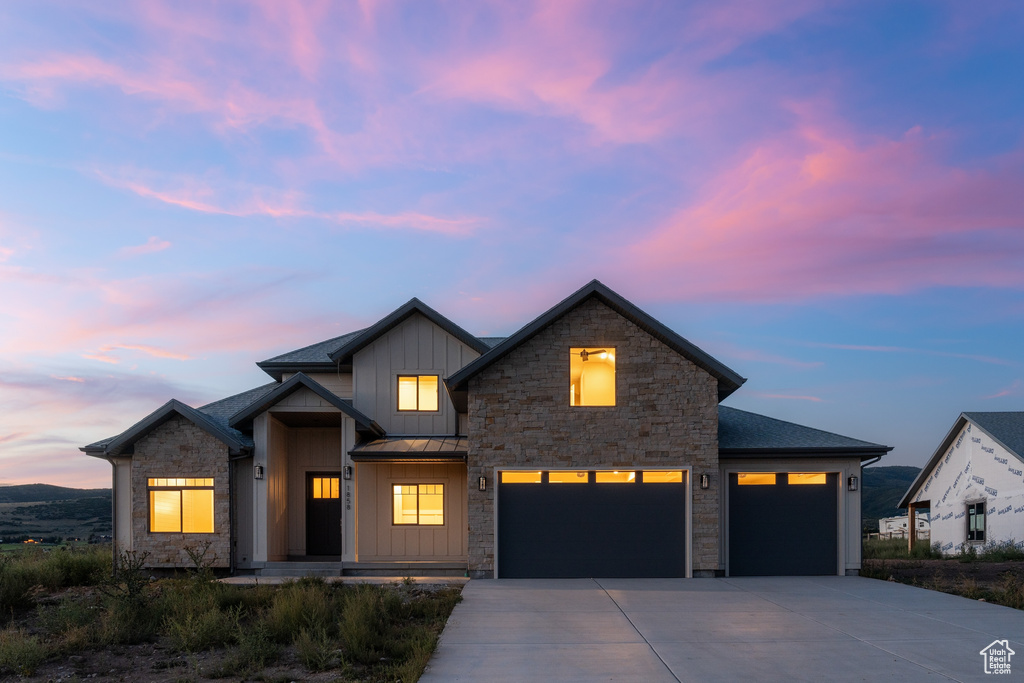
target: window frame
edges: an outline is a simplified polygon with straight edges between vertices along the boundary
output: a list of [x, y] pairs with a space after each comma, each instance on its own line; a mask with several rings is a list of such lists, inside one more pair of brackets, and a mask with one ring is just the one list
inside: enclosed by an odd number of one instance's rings
[[[147, 477], [147, 528], [150, 534], [217, 534], [215, 488], [215, 477]], [[210, 491], [210, 512], [211, 529], [207, 531], [185, 531], [185, 508], [183, 491]], [[178, 493], [178, 529], [162, 531], [154, 529], [154, 493]], [[177, 482], [184, 480], [210, 482], [209, 485], [166, 484], [152, 483], [162, 481], [166, 482], [171, 481]]]
[[[986, 532], [986, 515], [987, 501], [977, 501], [966, 504], [966, 538], [968, 542], [984, 543]], [[976, 520], [980, 517], [981, 523], [979, 530], [976, 523], [972, 531], [972, 520]]]
[[[420, 481], [416, 482], [393, 482], [391, 484], [391, 499], [392, 527], [411, 527], [440, 528], [447, 526], [446, 502], [447, 504], [446, 483], [437, 481], [429, 482]], [[441, 487], [440, 495], [441, 499], [441, 523], [437, 524], [420, 522], [421, 513], [420, 500], [420, 487], [426, 486]], [[396, 520], [395, 491], [396, 487], [413, 487], [416, 491], [416, 508], [417, 522], [400, 522]], [[404, 493], [400, 495], [410, 495]], [[434, 493], [429, 495], [438, 495]]]
[[[570, 400], [569, 405], [570, 409], [583, 408], [615, 408], [619, 402], [617, 373], [618, 365], [618, 347], [614, 344], [595, 344], [597, 345], [569, 346], [569, 372]], [[576, 394], [580, 392], [580, 398], [582, 402], [582, 387], [578, 387], [579, 391], [577, 393], [577, 387], [573, 380], [573, 357], [581, 355], [582, 351], [590, 354], [601, 352], [611, 356], [610, 367], [611, 365], [611, 391], [612, 403], [576, 403]], [[582, 382], [582, 368], [579, 382]], [[604, 363], [603, 358], [597, 361]]]
[[[405, 414], [413, 413], [430, 414], [436, 414], [441, 412], [442, 404], [440, 399], [441, 395], [441, 383], [440, 374], [436, 373], [404, 373], [397, 373], [395, 377], [395, 408], [398, 413]], [[435, 380], [436, 394], [436, 408], [429, 410], [420, 408], [420, 382], [421, 378], [432, 378]], [[416, 385], [416, 403], [417, 407], [413, 409], [401, 407], [401, 394], [400, 387], [402, 378], [415, 378], [417, 382]]]

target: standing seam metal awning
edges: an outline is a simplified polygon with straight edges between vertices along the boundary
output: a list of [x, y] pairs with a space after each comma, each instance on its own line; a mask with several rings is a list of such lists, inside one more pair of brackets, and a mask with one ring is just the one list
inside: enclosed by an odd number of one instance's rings
[[468, 451], [468, 440], [466, 436], [393, 436], [359, 443], [348, 454], [357, 462], [465, 462]]

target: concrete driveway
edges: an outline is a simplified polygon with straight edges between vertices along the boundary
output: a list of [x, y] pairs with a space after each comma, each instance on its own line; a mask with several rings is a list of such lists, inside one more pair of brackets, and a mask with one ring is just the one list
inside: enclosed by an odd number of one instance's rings
[[995, 640], [1007, 639], [1016, 656], [1011, 658], [1012, 673], [996, 680], [1024, 680], [1024, 612], [895, 583], [857, 577], [757, 577], [720, 579], [478, 580], [468, 582], [421, 682], [460, 681], [766, 681], [989, 680], [980, 651]]

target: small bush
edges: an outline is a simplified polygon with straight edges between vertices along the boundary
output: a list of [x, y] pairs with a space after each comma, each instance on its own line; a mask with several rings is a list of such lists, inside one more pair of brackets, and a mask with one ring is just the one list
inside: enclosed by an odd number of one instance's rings
[[993, 562], [1024, 561], [1024, 542], [1015, 542], [1009, 539], [1008, 541], [987, 543], [977, 554], [979, 561]]
[[865, 539], [862, 543], [862, 559], [939, 559], [943, 557], [938, 544], [929, 544], [925, 542], [917, 542], [912, 553], [908, 550], [908, 539]]
[[323, 671], [333, 666], [337, 658], [337, 647], [325, 628], [302, 628], [295, 639], [295, 644], [299, 658], [307, 670], [314, 672]]
[[265, 622], [258, 618], [250, 624], [244, 625], [241, 620], [236, 622], [235, 633], [236, 646], [226, 657], [218, 670], [211, 672], [210, 677], [250, 676], [276, 661], [280, 654], [280, 647], [271, 634]]
[[39, 665], [43, 663], [49, 654], [47, 646], [35, 636], [29, 635], [22, 629], [8, 628], [0, 631], [0, 671], [6, 670], [18, 675], [31, 676]]
[[88, 586], [97, 585], [111, 575], [112, 569], [112, 561], [109, 547], [101, 546], [92, 546], [82, 549], [77, 549], [70, 546], [64, 546], [47, 554], [43, 564], [52, 565], [52, 574], [56, 575], [59, 585], [55, 587]]
[[0, 554], [0, 612], [8, 613], [13, 609], [19, 609], [27, 607], [33, 603], [30, 590], [35, 583], [33, 574], [16, 556], [5, 554]]
[[159, 632], [164, 613], [163, 603], [159, 595], [153, 592], [148, 603], [145, 599], [113, 598], [106, 601], [106, 608], [100, 620], [98, 637], [101, 642], [108, 644], [135, 644], [154, 640]]
[[267, 626], [273, 638], [280, 643], [289, 645], [303, 628], [314, 630], [321, 629], [329, 632], [333, 631], [337, 605], [334, 592], [322, 579], [305, 579], [283, 585], [273, 597], [271, 606], [266, 615]]
[[167, 617], [163, 629], [170, 641], [172, 648], [181, 651], [192, 653], [210, 649], [228, 644], [234, 640], [235, 634], [233, 624], [237, 621], [237, 617], [216, 609], [203, 609], [198, 607]]
[[389, 621], [401, 607], [401, 597], [393, 591], [375, 586], [363, 585], [353, 589], [346, 597], [344, 608], [339, 624], [339, 631], [346, 657], [355, 663], [368, 664], [378, 662], [380, 658], [388, 655], [390, 642], [388, 637]]

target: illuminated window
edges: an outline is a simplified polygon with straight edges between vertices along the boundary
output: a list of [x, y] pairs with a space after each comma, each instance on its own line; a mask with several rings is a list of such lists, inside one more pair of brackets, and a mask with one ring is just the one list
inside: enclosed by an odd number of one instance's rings
[[776, 485], [776, 473], [738, 473], [738, 485]]
[[635, 471], [596, 471], [596, 483], [633, 483], [636, 479], [636, 475]]
[[312, 495], [313, 499], [338, 499], [340, 496], [340, 484], [339, 477], [312, 477]]
[[978, 502], [967, 505], [967, 540], [972, 541], [985, 541], [985, 502]]
[[683, 483], [683, 471], [643, 471], [643, 483]]
[[588, 471], [549, 471], [548, 478], [549, 483], [588, 483]]
[[439, 408], [438, 393], [439, 381], [437, 375], [398, 375], [398, 411], [436, 412]]
[[444, 484], [394, 484], [393, 489], [393, 525], [444, 525]]
[[149, 478], [148, 482], [149, 494], [149, 519], [151, 532], [214, 533], [214, 495], [212, 478]]
[[542, 472], [538, 471], [501, 471], [501, 483], [541, 483]]
[[615, 406], [615, 348], [608, 346], [603, 347], [570, 347], [570, 406]]
[[788, 473], [788, 484], [791, 485], [814, 484], [827, 484], [826, 473]]

